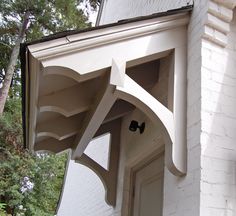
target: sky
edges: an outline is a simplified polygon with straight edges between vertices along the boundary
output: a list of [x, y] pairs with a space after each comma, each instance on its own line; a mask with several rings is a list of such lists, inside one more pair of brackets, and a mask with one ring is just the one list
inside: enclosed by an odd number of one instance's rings
[[79, 8], [83, 10], [86, 15], [88, 15], [89, 19], [89, 20], [92, 24], [92, 26], [95, 26], [97, 16], [98, 12], [98, 9], [97, 11], [93, 10], [87, 2], [88, 1], [84, 0], [80, 5]]

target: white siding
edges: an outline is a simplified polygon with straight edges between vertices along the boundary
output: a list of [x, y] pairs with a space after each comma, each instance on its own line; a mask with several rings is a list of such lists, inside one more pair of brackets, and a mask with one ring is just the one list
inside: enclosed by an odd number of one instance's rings
[[[66, 179], [63, 195], [58, 212], [57, 216], [112, 216], [113, 208], [107, 205], [105, 201], [105, 191], [104, 187], [102, 183], [96, 174], [88, 168], [71, 160], [69, 163], [68, 172]], [[105, 136], [104, 138], [100, 138], [95, 140], [90, 143], [86, 150], [87, 154], [95, 160], [104, 167], [107, 167], [107, 159], [109, 136]]]
[[154, 13], [161, 12], [186, 6], [190, 4], [193, 4], [193, 0], [104, 0], [104, 5], [99, 25], [116, 22], [120, 20], [136, 17], [141, 16], [150, 15]]

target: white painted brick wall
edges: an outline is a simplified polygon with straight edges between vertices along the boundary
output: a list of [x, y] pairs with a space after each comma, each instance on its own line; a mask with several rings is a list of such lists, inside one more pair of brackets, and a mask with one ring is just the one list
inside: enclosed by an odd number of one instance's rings
[[141, 16], [149, 15], [154, 13], [161, 12], [173, 9], [182, 7], [193, 3], [193, 0], [104, 0], [104, 6], [103, 11], [99, 25], [116, 22], [120, 20]]
[[187, 108], [187, 136], [188, 158], [188, 164], [187, 175], [184, 177], [174, 177], [166, 168], [165, 178], [166, 192], [164, 198], [164, 216], [200, 216], [200, 173], [201, 175], [200, 162], [201, 148], [200, 143], [201, 121], [200, 108], [201, 110], [201, 94], [200, 90], [201, 86], [201, 66], [202, 62], [201, 55], [201, 37], [203, 32], [204, 24], [202, 20], [206, 15], [206, 1], [196, 0], [188, 29], [188, 64], [187, 77], [188, 81]]
[[[208, 21], [206, 16], [207, 12], [207, 7], [211, 2], [200, 0], [196, 0], [189, 27], [188, 70], [188, 122], [187, 126], [188, 152], [188, 172], [186, 177], [182, 179], [175, 178], [170, 174], [166, 175], [165, 182], [169, 188], [169, 192], [167, 191], [164, 204], [164, 215], [176, 215], [227, 216], [236, 215], [236, 178], [235, 174], [236, 160], [236, 147], [235, 143], [236, 137], [236, 59], [236, 17], [231, 24], [229, 37], [215, 29], [212, 36], [218, 44], [223, 44], [228, 43], [228, 47], [224, 48], [209, 41], [202, 39], [203, 32], [207, 30], [205, 25]], [[232, 15], [225, 7], [218, 5], [218, 9], [222, 14], [219, 16], [229, 20]], [[188, 185], [180, 185], [180, 181], [187, 182], [191, 185], [188, 191]], [[185, 191], [189, 192], [185, 195]]]
[[236, 165], [236, 94], [236, 21], [236, 12], [234, 12], [234, 18], [230, 26], [230, 33], [228, 37], [228, 46], [223, 48], [205, 40], [202, 43], [202, 68], [201, 72], [202, 76], [201, 83], [201, 100], [202, 98], [201, 113], [202, 124], [201, 131], [201, 144], [202, 148], [201, 159], [201, 215], [208, 216], [213, 215], [217, 215], [231, 216], [236, 215], [236, 175], [235, 171]]

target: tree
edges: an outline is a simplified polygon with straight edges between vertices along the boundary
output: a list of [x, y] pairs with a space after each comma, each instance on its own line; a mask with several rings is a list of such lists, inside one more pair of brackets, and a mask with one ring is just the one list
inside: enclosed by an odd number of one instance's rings
[[78, 7], [80, 3], [91, 4], [94, 9], [99, 5], [99, 1], [95, 0], [1, 0], [0, 3], [0, 174], [0, 216], [5, 215], [45, 216], [54, 215], [63, 180], [64, 173], [65, 169], [66, 155], [57, 156], [46, 154], [30, 154], [23, 146], [22, 125], [21, 116], [20, 77], [21, 73], [18, 59], [20, 42], [26, 41], [30, 41], [55, 32], [67, 30], [84, 28], [91, 25], [88, 21], [82, 10]]
[[61, 155], [37, 154], [31, 155], [22, 145], [22, 136], [20, 100], [17, 98], [12, 98], [7, 100], [5, 110], [2, 116], [0, 116], [0, 197], [0, 215], [3, 215], [3, 207], [9, 215], [14, 215], [22, 213], [22, 215], [29, 216], [45, 216], [54, 215], [62, 185], [64, 176], [66, 159], [67, 155], [65, 154]]
[[[9, 57], [9, 52], [11, 53], [7, 63], [1, 64], [2, 68], [0, 74], [0, 80], [2, 80], [2, 85], [0, 93], [0, 116], [3, 112], [4, 108], [11, 84], [14, 72], [17, 71], [17, 62], [19, 54], [19, 50], [20, 44], [25, 40], [32, 40], [53, 33], [66, 30], [84, 28], [90, 25], [88, 22], [87, 18], [79, 7], [79, 6], [82, 1], [87, 4], [88, 0], [0, 0], [0, 15], [1, 19], [0, 28], [0, 43], [2, 48], [4, 46], [5, 53], [0, 55], [5, 55], [4, 61]], [[100, 1], [94, 0], [90, 0], [93, 7], [97, 7]]]

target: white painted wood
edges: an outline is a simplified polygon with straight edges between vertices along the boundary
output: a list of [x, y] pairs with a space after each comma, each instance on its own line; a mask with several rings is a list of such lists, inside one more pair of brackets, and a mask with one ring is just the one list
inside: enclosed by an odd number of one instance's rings
[[104, 92], [100, 93], [102, 95], [97, 95], [97, 101], [90, 110], [85, 119], [84, 122], [83, 126], [79, 132], [75, 141], [75, 148], [72, 153], [72, 158], [75, 159], [79, 158], [83, 153], [91, 139], [93, 138], [96, 132], [110, 110], [112, 106], [115, 102], [117, 98], [115, 97], [113, 93], [114, 89], [115, 88], [107, 83]]
[[81, 127], [84, 116], [80, 114], [69, 118], [67, 118], [63, 116], [61, 116], [53, 120], [49, 120], [43, 123], [37, 125], [36, 133], [37, 137], [37, 138], [46, 136], [51, 137], [58, 140], [62, 140], [74, 135], [78, 132], [79, 128], [80, 127]]
[[103, 70], [97, 71], [96, 72], [83, 74], [83, 76], [80, 75], [82, 74], [78, 71], [75, 71], [74, 69], [66, 67], [66, 65], [58, 65], [54, 66], [48, 66], [44, 67], [43, 71], [43, 75], [45, 76], [50, 75], [54, 75], [65, 76], [74, 80], [78, 82], [84, 82], [84, 81], [92, 79], [102, 75], [104, 72]]
[[[36, 137], [38, 138], [48, 136], [46, 137], [51, 137], [58, 140], [62, 140], [77, 134], [79, 130], [83, 123], [85, 113], [80, 113], [80, 114], [69, 117], [60, 116], [56, 118], [52, 119], [50, 119], [41, 123], [37, 124], [36, 133]], [[121, 100], [116, 102], [107, 115], [103, 122], [103, 125], [112, 121], [114, 121], [120, 118], [121, 118], [129, 113], [134, 110], [134, 106]], [[100, 128], [102, 127], [101, 125]]]
[[[187, 41], [186, 34], [186, 26], [189, 18], [187, 13], [158, 18], [120, 25], [102, 30], [88, 32], [81, 35], [70, 36], [66, 43], [57, 40], [55, 44], [46, 42], [42, 44], [41, 48], [39, 44], [29, 46], [29, 71], [33, 70], [33, 74], [30, 81], [31, 88], [29, 113], [27, 117], [29, 121], [29, 133], [28, 146], [32, 145], [31, 151], [35, 141], [36, 129], [36, 120], [38, 116], [38, 107], [40, 112], [57, 112], [67, 117], [71, 117], [81, 112], [88, 111], [81, 127], [78, 129], [76, 138], [73, 142], [73, 151], [72, 158], [75, 159], [81, 156], [87, 145], [94, 136], [115, 102], [119, 98], [125, 100], [144, 112], [153, 122], [162, 122], [163, 135], [166, 145], [166, 163], [171, 172], [176, 175], [182, 175], [186, 173], [186, 149], [183, 142], [185, 133], [183, 132], [185, 125], [179, 125], [181, 121], [184, 121], [184, 114], [182, 109], [185, 105], [182, 93], [186, 90], [180, 87], [185, 80], [180, 80], [187, 78], [183, 76], [185, 68], [185, 57], [186, 53], [180, 48], [185, 46]], [[125, 74], [126, 67], [134, 66], [136, 62], [145, 62], [155, 57], [162, 57], [175, 50], [181, 50], [176, 52], [174, 72], [174, 78], [177, 74], [180, 79], [174, 80], [174, 103], [179, 100], [182, 102], [172, 106], [174, 114]], [[39, 82], [43, 82], [43, 77], [49, 76], [61, 75], [77, 81], [80, 89], [83, 85], [83, 81], [87, 80], [85, 83], [93, 78], [98, 81], [104, 77], [108, 80], [97, 83], [93, 86], [87, 86], [82, 91], [76, 87], [71, 86], [65, 89], [62, 88], [55, 92], [50, 92], [50, 95], [41, 95], [38, 101], [38, 90]], [[62, 140], [74, 134], [72, 126], [72, 134], [67, 128], [64, 134], [57, 131], [42, 130], [38, 140], [44, 135]], [[178, 112], [182, 114], [177, 118], [173, 115]], [[95, 97], [88, 101], [87, 95]], [[175, 141], [176, 136], [181, 136], [176, 143]], [[87, 35], [87, 39], [80, 40]], [[108, 76], [111, 69], [111, 77]], [[175, 131], [177, 124], [179, 128]], [[40, 75], [44, 72], [44, 76]], [[36, 86], [36, 90], [32, 89]], [[181, 148], [177, 147], [181, 144]]]
[[108, 205], [114, 206], [116, 205], [117, 189], [118, 166], [119, 163], [120, 145], [120, 120], [118, 120], [108, 123], [107, 123], [101, 126], [95, 135], [95, 137], [110, 132], [111, 136], [110, 137], [110, 149], [108, 163], [108, 171], [99, 164], [84, 153], [78, 158], [75, 161], [84, 165], [88, 167], [95, 172], [102, 182], [104, 186], [106, 193], [105, 199]]
[[[64, 53], [59, 56], [56, 56], [42, 60], [42, 64], [44, 67], [55, 66], [60, 66], [69, 68], [72, 70], [76, 71], [81, 75], [89, 74], [95, 71], [98, 71], [102, 69], [111, 67], [112, 59], [123, 59], [127, 62], [137, 59], [141, 58], [161, 52], [173, 49], [177, 46], [185, 45], [186, 43], [185, 27], [178, 27], [180, 28], [169, 29], [161, 32], [157, 31], [152, 34], [145, 35], [145, 34], [141, 37], [135, 37], [130, 40], [121, 40], [113, 44], [110, 43], [88, 49], [89, 47], [86, 49], [78, 50], [68, 54]], [[127, 53], [127, 46], [129, 51]]]
[[186, 46], [182, 46], [184, 47], [179, 47], [175, 49], [174, 58], [174, 82], [173, 86], [174, 90], [173, 95], [173, 112], [174, 118], [175, 138], [173, 147], [172, 151], [173, 159], [174, 166], [183, 173], [187, 173], [187, 138], [186, 133], [187, 127], [186, 129], [187, 115], [187, 68], [186, 70], [187, 65], [186, 50], [187, 50]]
[[[124, 40], [146, 35], [155, 32], [168, 31], [168, 29], [177, 28], [183, 26], [187, 24], [189, 19], [189, 13], [181, 13], [183, 14], [178, 14], [162, 17], [141, 21], [137, 22], [135, 26], [131, 23], [121, 25], [89, 32], [82, 34], [75, 35], [70, 37], [75, 39], [67, 40], [63, 45], [63, 41], [58, 47], [58, 41], [55, 45], [52, 41], [29, 46], [28, 48], [33, 55], [41, 60], [46, 59], [50, 57], [55, 57], [61, 54], [71, 53], [77, 51], [81, 51], [88, 48], [93, 48], [98, 47], [102, 45], [106, 45], [109, 43], [114, 43], [121, 40]], [[64, 38], [61, 39], [64, 41]], [[68, 38], [69, 36], [65, 37]]]
[[108, 173], [109, 175], [109, 171], [104, 168], [99, 164], [84, 153], [83, 153], [81, 157], [78, 159], [74, 161], [81, 164], [82, 164], [86, 166], [95, 172], [98, 177], [99, 177], [102, 182], [104, 186], [106, 191], [109, 189], [106, 187], [110, 186], [108, 184], [109, 178]]
[[193, 0], [142, 0], [125, 0], [127, 1], [119, 0], [103, 0], [99, 10], [98, 17], [96, 23], [96, 25], [100, 25], [117, 22], [121, 20], [129, 19], [137, 17], [150, 15], [161, 12], [165, 12], [169, 10], [180, 8], [188, 5], [192, 5], [193, 4]]
[[29, 61], [29, 67], [30, 72], [32, 69], [32, 73], [30, 73], [30, 80], [31, 84], [29, 84], [28, 89], [28, 94], [29, 100], [28, 98], [29, 104], [26, 105], [29, 106], [28, 119], [28, 121], [26, 125], [28, 125], [28, 133], [27, 131], [28, 136], [27, 138], [29, 150], [32, 151], [30, 152], [34, 151], [35, 137], [36, 137], [35, 132], [37, 121], [38, 105], [37, 107], [38, 99], [39, 81], [40, 65], [38, 61], [34, 58], [33, 58], [31, 54], [28, 55], [31, 57], [31, 61]]
[[[149, 145], [152, 140], [148, 137], [146, 140], [147, 142], [142, 144], [142, 148], [131, 156], [129, 156], [128, 161], [127, 159], [125, 163], [124, 184], [124, 189], [125, 187], [122, 205], [122, 216], [131, 216], [133, 213], [133, 208], [134, 182], [135, 173], [139, 170], [141, 169], [151, 162], [160, 157], [164, 157], [165, 145], [163, 141], [164, 140], [160, 138], [157, 142], [156, 145]], [[125, 146], [127, 144], [125, 140], [125, 139], [122, 140], [125, 142]], [[164, 167], [166, 167], [165, 164]], [[137, 143], [136, 141], [135, 144]]]
[[[114, 85], [118, 86], [123, 84], [125, 75], [125, 70], [126, 70], [124, 60], [120, 65], [121, 60], [113, 59], [113, 63], [111, 69], [110, 75], [109, 77], [109, 81], [105, 80], [105, 91], [100, 93], [102, 96], [98, 95], [96, 104], [94, 106], [90, 111], [87, 116], [85, 120], [85, 125], [80, 131], [75, 141], [76, 147], [72, 154], [72, 158], [75, 159], [81, 156], [86, 148], [91, 139], [93, 138], [96, 132], [100, 126], [111, 109], [117, 98], [114, 94]], [[107, 77], [104, 78], [107, 79]]]
[[[67, 117], [86, 111], [90, 108], [94, 95], [89, 93], [91, 92], [92, 93], [94, 89], [91, 85], [77, 85], [72, 87], [58, 91], [58, 92], [43, 96], [40, 97], [38, 103], [39, 111], [42, 112], [48, 112], [50, 111], [59, 113]], [[88, 87], [92, 87], [90, 91], [88, 91]], [[85, 91], [87, 91], [87, 93], [88, 94], [84, 94]]]
[[163, 206], [163, 178], [164, 162], [164, 158], [163, 156], [157, 159], [156, 159], [149, 164], [146, 164], [143, 168], [136, 172], [135, 176], [134, 185], [134, 197], [133, 216], [162, 216]]
[[61, 152], [72, 148], [73, 141], [75, 137], [70, 137], [61, 141], [57, 140], [53, 138], [47, 138], [47, 139], [36, 143], [34, 147], [34, 151], [45, 151], [53, 153], [59, 153]]
[[126, 69], [126, 63], [124, 59], [112, 59], [112, 65], [111, 69], [110, 84], [112, 85], [119, 86], [123, 86], [124, 82], [124, 80]]
[[[133, 104], [145, 113], [152, 121], [158, 125], [161, 120], [162, 126], [162, 131], [163, 137], [165, 141], [166, 147], [166, 159], [165, 157], [167, 167], [176, 175], [184, 175], [186, 172], [186, 149], [179, 150], [178, 145], [175, 141], [175, 133], [174, 120], [173, 113], [164, 106], [155, 98], [136, 83], [130, 78], [126, 74], [125, 78], [124, 87], [117, 87], [116, 90], [117, 97], [127, 101]], [[178, 139], [186, 139], [184, 136]], [[185, 112], [181, 117], [182, 119], [185, 115]], [[186, 145], [185, 141], [182, 146]], [[181, 125], [181, 121], [177, 123]], [[179, 133], [178, 136], [182, 136]], [[184, 106], [186, 105], [182, 104]]]
[[50, 67], [45, 67], [43, 71], [43, 75], [45, 76], [50, 75], [59, 75], [68, 77], [78, 82], [79, 82], [81, 77], [80, 74], [75, 71], [65, 67], [59, 66], [61, 67], [55, 66], [48, 66]]
[[115, 94], [116, 93], [118, 97], [129, 102], [133, 104], [140, 109], [148, 116], [152, 119], [154, 120], [152, 121], [160, 120], [168, 132], [170, 140], [173, 141], [174, 136], [173, 135], [173, 116], [171, 112], [163, 105], [156, 99], [150, 94], [146, 91], [133, 80], [128, 76], [126, 75], [125, 77], [124, 86], [122, 87], [117, 86]]

